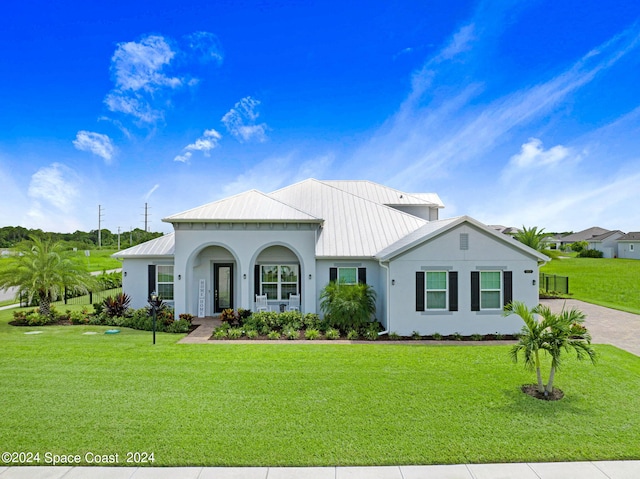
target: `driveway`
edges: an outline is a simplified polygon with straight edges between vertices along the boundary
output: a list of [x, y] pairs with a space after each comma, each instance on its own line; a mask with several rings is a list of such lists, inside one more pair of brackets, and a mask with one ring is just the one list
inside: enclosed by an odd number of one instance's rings
[[585, 325], [590, 331], [593, 343], [601, 343], [610, 344], [640, 356], [640, 315], [616, 310], [572, 299], [541, 299], [540, 303], [548, 306], [554, 312], [560, 312], [563, 306], [568, 309], [574, 307], [582, 311], [586, 316]]

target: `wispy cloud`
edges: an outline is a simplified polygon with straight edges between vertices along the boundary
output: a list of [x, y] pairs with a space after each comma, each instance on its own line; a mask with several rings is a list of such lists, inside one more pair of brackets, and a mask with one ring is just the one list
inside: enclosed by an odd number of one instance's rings
[[53, 163], [52, 165], [40, 168], [32, 177], [29, 185], [28, 192], [29, 197], [39, 200], [44, 200], [49, 204], [60, 210], [67, 210], [78, 195], [78, 190], [76, 186], [78, 179], [73, 170], [59, 163]]
[[205, 156], [209, 156], [211, 150], [217, 147], [219, 141], [222, 137], [222, 135], [214, 129], [204, 130], [203, 136], [197, 139], [195, 142], [188, 145], [184, 148], [184, 153], [175, 157], [174, 161], [189, 163], [192, 156], [192, 151], [201, 151]]
[[247, 96], [236, 103], [232, 109], [223, 116], [221, 120], [229, 132], [241, 142], [255, 141], [262, 142], [266, 141], [266, 133], [267, 127], [266, 123], [257, 124], [256, 122], [259, 116], [257, 109], [261, 102], [249, 96]]
[[198, 61], [205, 64], [212, 62], [220, 65], [223, 61], [224, 57], [221, 44], [217, 36], [209, 32], [199, 31], [186, 36], [187, 45], [192, 55], [196, 57]]
[[98, 133], [82, 130], [77, 133], [76, 139], [72, 141], [74, 145], [78, 150], [90, 152], [104, 159], [106, 164], [110, 164], [115, 153], [115, 148], [111, 139], [106, 135]]
[[144, 196], [144, 200], [147, 201], [149, 200], [151, 196], [160, 186], [159, 184], [155, 184]]

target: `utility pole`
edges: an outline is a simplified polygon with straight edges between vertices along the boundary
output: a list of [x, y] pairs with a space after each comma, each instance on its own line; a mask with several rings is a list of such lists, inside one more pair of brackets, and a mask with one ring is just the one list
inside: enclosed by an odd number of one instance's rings
[[134, 227], [130, 226], [130, 247], [132, 244], [132, 236], [133, 228]]
[[148, 226], [148, 222], [149, 224], [148, 218], [150, 215], [150, 213], [148, 211], [148, 204], [149, 203], [145, 202], [144, 209], [144, 231], [147, 232], [149, 231]]
[[101, 246], [101, 226], [103, 214], [102, 209], [100, 204], [98, 207], [98, 247], [100, 250]]
[[120, 232], [121, 228], [122, 227], [118, 226], [118, 250], [120, 250]]

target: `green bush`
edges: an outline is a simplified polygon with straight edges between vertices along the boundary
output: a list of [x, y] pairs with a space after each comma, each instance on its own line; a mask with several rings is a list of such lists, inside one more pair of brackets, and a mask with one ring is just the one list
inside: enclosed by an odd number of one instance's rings
[[396, 332], [390, 332], [388, 336], [390, 340], [398, 340], [400, 339], [400, 335]]
[[88, 324], [90, 319], [89, 315], [84, 309], [81, 311], [68, 311], [68, 317], [72, 324], [77, 325]]
[[276, 340], [280, 339], [280, 332], [276, 330], [272, 330], [267, 334], [267, 338], [270, 340]]
[[247, 330], [245, 334], [248, 339], [254, 339], [258, 338], [259, 334], [257, 330], [253, 329], [249, 330]]
[[183, 319], [179, 319], [181, 320], [175, 321], [165, 328], [165, 332], [170, 333], [186, 333], [189, 331], [191, 322]]
[[216, 339], [223, 339], [227, 338], [228, 334], [228, 333], [227, 329], [219, 328], [218, 328], [214, 331], [213, 336]]
[[184, 320], [191, 324], [192, 321], [194, 316], [191, 314], [185, 313], [181, 313], [183, 314], [179, 314], [179, 320]]
[[443, 339], [443, 337], [440, 333], [436, 332], [432, 335], [433, 340], [435, 340], [439, 341]]
[[104, 299], [102, 304], [104, 313], [109, 317], [120, 316], [124, 316], [128, 310], [130, 305], [131, 299], [126, 293], [119, 293], [114, 296], [110, 296]]
[[365, 329], [364, 334], [365, 339], [372, 341], [374, 341], [378, 339], [379, 338], [379, 334], [378, 323], [372, 323]]
[[603, 258], [603, 252], [598, 250], [592, 249], [585, 249], [581, 251], [580, 251], [578, 255], [578, 257], [585, 258]]
[[375, 314], [376, 308], [375, 306], [376, 296], [375, 290], [369, 285], [365, 284], [358, 284], [352, 285], [340, 284], [335, 281], [330, 281], [323, 289], [320, 296], [320, 306], [330, 326], [343, 330], [363, 327], [370, 322]]
[[340, 331], [334, 328], [330, 328], [326, 330], [325, 334], [325, 338], [328, 340], [335, 340], [340, 338]]
[[310, 328], [306, 330], [304, 335], [306, 340], [314, 340], [319, 338], [321, 333], [318, 329]]
[[295, 340], [299, 338], [299, 331], [295, 329], [291, 328], [289, 328], [284, 330], [284, 337], [289, 340]]
[[474, 341], [481, 341], [483, 339], [483, 335], [475, 333], [477, 334], [471, 334], [471, 339]]
[[228, 335], [229, 339], [238, 339], [243, 336], [241, 335], [243, 334], [242, 329], [238, 328], [230, 328], [228, 331]]
[[355, 329], [352, 329], [347, 332], [347, 339], [350, 340], [358, 340], [360, 336], [360, 335], [359, 331]]
[[415, 340], [421, 340], [422, 338], [422, 337], [418, 331], [413, 331], [411, 337]]

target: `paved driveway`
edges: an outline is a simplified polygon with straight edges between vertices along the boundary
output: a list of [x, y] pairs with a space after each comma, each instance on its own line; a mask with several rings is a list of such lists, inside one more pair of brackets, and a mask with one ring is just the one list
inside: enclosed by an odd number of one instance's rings
[[585, 324], [591, 333], [593, 342], [611, 344], [634, 354], [640, 357], [640, 315], [620, 311], [572, 299], [543, 299], [539, 302], [549, 306], [554, 313], [562, 310], [563, 306], [568, 309], [575, 307], [586, 314]]

